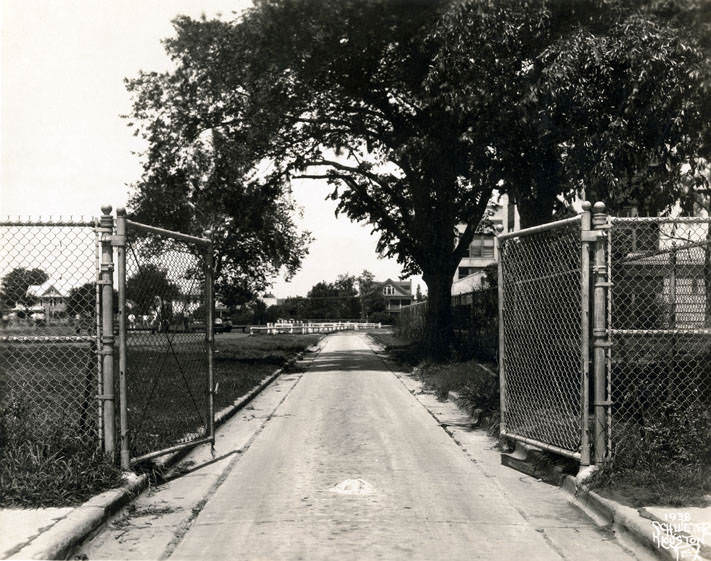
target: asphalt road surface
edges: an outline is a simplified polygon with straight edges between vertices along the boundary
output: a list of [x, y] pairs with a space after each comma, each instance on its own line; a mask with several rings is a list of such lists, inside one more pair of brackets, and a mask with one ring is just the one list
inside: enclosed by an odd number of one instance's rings
[[[535, 517], [536, 503], [519, 492], [511, 493], [473, 461], [371, 350], [365, 334], [345, 333], [331, 336], [312, 365], [290, 388], [246, 449], [234, 462], [193, 518], [162, 556], [173, 559], [326, 560], [374, 559], [473, 560], [644, 559], [590, 522], [582, 513], [561, 499], [541, 502], [539, 517]], [[89, 559], [118, 554], [112, 550], [91, 549]]]

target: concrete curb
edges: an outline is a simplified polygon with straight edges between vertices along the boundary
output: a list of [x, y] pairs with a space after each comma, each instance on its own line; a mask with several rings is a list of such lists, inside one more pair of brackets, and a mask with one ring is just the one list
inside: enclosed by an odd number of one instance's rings
[[[76, 508], [46, 531], [40, 534], [28, 544], [10, 554], [9, 559], [65, 559], [72, 553], [73, 549], [110, 517], [148, 487], [149, 479], [145, 473], [139, 476], [130, 472], [125, 476], [128, 480], [119, 488], [110, 490], [95, 496]], [[315, 344], [288, 361], [286, 365], [276, 370], [246, 394], [242, 396], [231, 405], [220, 410], [215, 417], [215, 427], [221, 426], [247, 405], [281, 375], [286, 367], [291, 366], [307, 352], [320, 353], [325, 336]], [[162, 468], [168, 468], [187, 454], [193, 448], [187, 448], [159, 458], [154, 464]]]
[[9, 556], [8, 559], [65, 559], [72, 549], [90, 533], [148, 486], [148, 476], [145, 474], [138, 476], [132, 473], [127, 476], [128, 480], [122, 487], [104, 492], [92, 498], [73, 510], [64, 518], [55, 523], [50, 529], [42, 533], [28, 544]]
[[[625, 532], [638, 543], [654, 553], [662, 559], [673, 561], [677, 561], [684, 558], [681, 548], [659, 546], [659, 535], [655, 535], [652, 517], [643, 516], [644, 509], [637, 509], [623, 505], [599, 495], [572, 476], [568, 475], [562, 481], [561, 488], [569, 494], [582, 507], [584, 511], [591, 510], [593, 514], [592, 518], [598, 517], [604, 521], [616, 532]], [[694, 558], [702, 561], [710, 559], [704, 555], [706, 551], [702, 550]]]

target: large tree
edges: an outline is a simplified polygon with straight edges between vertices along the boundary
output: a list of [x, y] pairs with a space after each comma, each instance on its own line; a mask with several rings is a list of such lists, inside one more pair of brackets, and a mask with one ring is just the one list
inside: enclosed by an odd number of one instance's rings
[[[201, 64], [175, 46], [168, 49], [172, 57], [182, 63], [176, 72], [162, 74], [145, 72], [126, 83], [134, 101], [130, 124], [147, 142], [147, 148], [143, 154], [143, 177], [134, 185], [129, 204], [130, 217], [134, 220], [201, 237], [210, 237], [214, 249], [213, 262], [217, 296], [228, 306], [245, 303], [264, 290], [279, 272], [285, 272], [287, 278], [295, 273], [307, 251], [310, 233], [298, 231], [294, 218], [299, 210], [292, 200], [288, 184], [264, 181], [262, 171], [252, 153], [246, 154], [248, 145], [221, 128], [211, 128], [211, 111], [217, 111], [221, 103], [218, 87], [204, 77], [198, 69]], [[154, 247], [159, 240], [153, 236], [149, 244]]]
[[[262, 183], [279, 193], [291, 179], [322, 179], [330, 183], [339, 211], [355, 221], [367, 221], [380, 236], [377, 251], [400, 261], [404, 274], [421, 273], [428, 288], [427, 349], [436, 358], [447, 355], [451, 338], [451, 280], [481, 221], [495, 186], [510, 193], [523, 207], [527, 222], [549, 218], [557, 200], [580, 188], [578, 171], [589, 165], [591, 156], [605, 156], [615, 175], [621, 170], [636, 177], [654, 161], [649, 151], [665, 152], [661, 170], [669, 176], [691, 161], [697, 136], [684, 137], [685, 123], [674, 123], [671, 147], [644, 134], [653, 122], [654, 109], [644, 105], [648, 90], [633, 91], [636, 84], [651, 88], [653, 105], [666, 103], [653, 82], [634, 73], [653, 69], [644, 58], [661, 59], [660, 71], [677, 63], [668, 82], [681, 88], [695, 86], [695, 50], [661, 23], [628, 14], [640, 7], [614, 6], [594, 0], [579, 3], [536, 1], [505, 2], [465, 1], [262, 0], [233, 22], [176, 19], [176, 37], [165, 42], [177, 69], [166, 75], [145, 75], [132, 84], [140, 99], [160, 112], [152, 146], [160, 152], [165, 144], [191, 147], [204, 134], [218, 140], [226, 165], [247, 170], [257, 162], [270, 161], [273, 167]], [[593, 82], [596, 63], [601, 71], [614, 64], [613, 70], [601, 78], [599, 98], [584, 89]], [[663, 119], [678, 117], [684, 92], [673, 92]], [[162, 173], [175, 167], [158, 159], [156, 169]], [[619, 113], [629, 124], [615, 135]], [[607, 107], [615, 98], [625, 102], [622, 107]], [[696, 114], [687, 130], [696, 133]], [[588, 132], [594, 148], [585, 152]], [[594, 170], [600, 187], [606, 177]], [[630, 163], [636, 149], [645, 152]], [[136, 113], [139, 120], [157, 118]], [[592, 99], [578, 100], [579, 92]], [[636, 110], [644, 117], [638, 125]]]

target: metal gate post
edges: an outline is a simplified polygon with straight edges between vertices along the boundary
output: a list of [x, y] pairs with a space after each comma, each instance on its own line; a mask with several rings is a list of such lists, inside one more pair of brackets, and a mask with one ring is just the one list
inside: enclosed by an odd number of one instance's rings
[[590, 286], [590, 247], [593, 239], [590, 235], [591, 227], [591, 204], [586, 200], [582, 206], [583, 212], [581, 218], [581, 240], [582, 244], [581, 263], [581, 362], [582, 366], [581, 379], [581, 454], [580, 465], [585, 466], [590, 465], [590, 437], [589, 414], [589, 392], [590, 354], [590, 303], [591, 299]]
[[112, 245], [114, 222], [111, 212], [111, 206], [105, 206], [101, 208], [102, 214], [100, 221], [101, 245], [101, 259], [99, 284], [101, 289], [101, 353], [103, 365], [103, 390], [100, 398], [103, 402], [104, 452], [114, 457], [115, 451], [114, 387], [113, 374], [114, 335], [113, 330], [113, 249]]
[[[214, 380], [214, 329], [213, 325], [214, 321], [214, 296], [213, 245], [211, 241], [206, 248], [205, 265], [205, 293], [207, 317], [206, 326], [206, 333], [208, 353], [208, 426], [209, 436], [214, 451], [215, 438], [214, 415], [214, 395], [215, 391]], [[208, 231], [205, 236], [212, 238], [212, 232]]]
[[598, 202], [593, 206], [592, 225], [598, 234], [595, 244], [595, 257], [593, 270], [594, 290], [593, 344], [594, 352], [594, 409], [595, 413], [594, 434], [594, 456], [596, 465], [604, 462], [606, 455], [606, 440], [608, 408], [610, 403], [606, 398], [607, 376], [606, 372], [607, 364], [607, 348], [611, 347], [607, 335], [606, 321], [607, 315], [607, 291], [610, 286], [608, 275], [606, 248], [606, 235], [605, 230], [609, 229], [607, 212], [604, 203]]
[[126, 251], [126, 212], [123, 207], [116, 210], [116, 235], [114, 239], [114, 245], [117, 249], [119, 328], [119, 386], [120, 428], [120, 462], [122, 470], [130, 470], [128, 439], [126, 373]]
[[506, 385], [504, 361], [504, 314], [503, 310], [504, 296], [503, 283], [504, 285], [502, 245], [499, 235], [502, 233], [503, 228], [500, 224], [497, 228], [496, 242], [497, 270], [498, 312], [498, 356], [500, 395], [500, 433], [504, 434], [506, 431]]

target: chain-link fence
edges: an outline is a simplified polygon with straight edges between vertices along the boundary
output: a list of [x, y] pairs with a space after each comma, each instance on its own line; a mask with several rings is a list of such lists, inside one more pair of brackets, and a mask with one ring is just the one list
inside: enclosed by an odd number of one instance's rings
[[94, 449], [101, 444], [101, 403], [96, 397], [101, 394], [101, 366], [97, 351], [99, 331], [97, 289], [98, 224], [94, 221], [50, 221], [0, 221], [0, 413], [15, 435], [21, 430], [27, 439], [43, 442], [60, 433], [61, 437]]
[[499, 236], [502, 328], [501, 335], [503, 345], [500, 366], [503, 372], [501, 412], [503, 435], [538, 445], [578, 459], [586, 447], [583, 442], [587, 413], [585, 377], [583, 312], [587, 305], [582, 296], [587, 273], [583, 269], [583, 247], [581, 239], [581, 216], [518, 232]]
[[143, 457], [156, 455], [169, 449], [211, 437], [212, 406], [211, 402], [210, 339], [212, 332], [211, 282], [206, 277], [211, 251], [208, 241], [148, 227], [126, 220], [125, 271], [125, 287], [121, 295], [125, 303], [125, 411], [127, 426], [127, 447], [134, 462]]
[[458, 350], [463, 357], [471, 356], [487, 362], [496, 362], [498, 355], [498, 304], [497, 287], [491, 285], [491, 281], [488, 279], [483, 282], [481, 287], [470, 292], [458, 294], [452, 297], [453, 309], [453, 322], [455, 341]]
[[176, 449], [213, 439], [212, 345], [213, 341], [212, 252], [210, 241], [131, 222], [122, 210], [114, 220], [106, 206], [99, 221], [0, 221], [0, 446], [11, 432], [15, 443], [21, 435], [25, 442], [59, 442], [93, 450], [102, 447], [109, 455], [118, 451], [115, 434], [121, 434], [121, 466]]
[[673, 446], [681, 440], [698, 439], [697, 443], [689, 442], [687, 449], [704, 446], [709, 438], [706, 429], [699, 434], [698, 423], [709, 417], [711, 398], [711, 218], [612, 218], [607, 248], [611, 288], [608, 295], [608, 329], [611, 345], [607, 352], [608, 370], [608, 398], [611, 404], [607, 430], [608, 451], [613, 457], [624, 450], [642, 445], [649, 451], [656, 446]]

